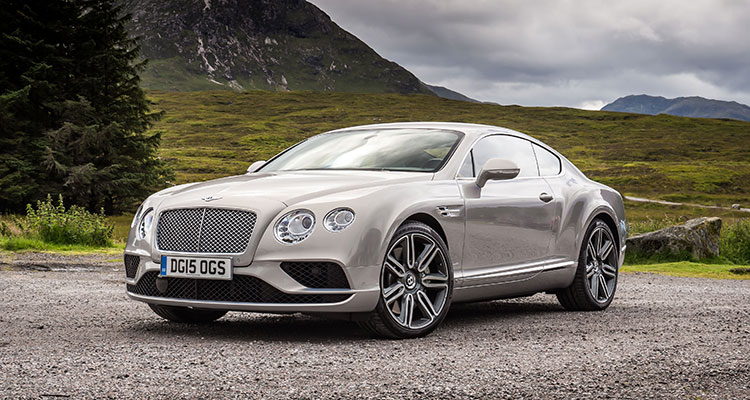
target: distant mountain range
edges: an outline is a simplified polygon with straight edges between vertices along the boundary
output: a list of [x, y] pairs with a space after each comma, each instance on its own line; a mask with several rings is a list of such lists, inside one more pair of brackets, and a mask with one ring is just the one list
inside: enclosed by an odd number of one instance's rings
[[140, 38], [142, 55], [149, 60], [147, 68], [141, 75], [143, 87], [171, 91], [183, 91], [217, 89], [250, 90], [254, 89], [278, 91], [299, 90], [373, 93], [420, 93], [467, 101], [474, 100], [445, 88], [427, 85], [403, 67], [382, 57], [366, 44], [334, 23], [329, 16], [314, 5], [304, 0], [121, 0], [125, 10], [133, 16], [129, 28], [132, 35]]
[[733, 119], [745, 121], [750, 121], [750, 107], [741, 103], [708, 99], [701, 97], [680, 97], [672, 99], [657, 96], [641, 95], [629, 95], [604, 106], [601, 110], [655, 115], [660, 114], [666, 114], [678, 116], [701, 118], [716, 118]]

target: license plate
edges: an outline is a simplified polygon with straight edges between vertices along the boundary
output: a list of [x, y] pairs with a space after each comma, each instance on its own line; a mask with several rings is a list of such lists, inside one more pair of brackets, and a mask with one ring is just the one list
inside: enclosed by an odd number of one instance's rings
[[232, 274], [231, 259], [223, 258], [206, 258], [184, 257], [161, 256], [161, 265], [160, 276], [169, 277], [207, 279], [228, 280], [232, 280]]

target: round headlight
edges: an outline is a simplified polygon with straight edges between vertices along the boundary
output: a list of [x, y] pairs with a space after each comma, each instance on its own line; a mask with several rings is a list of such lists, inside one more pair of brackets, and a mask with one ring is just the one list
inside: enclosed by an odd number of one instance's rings
[[152, 226], [154, 217], [153, 209], [148, 209], [144, 214], [138, 226], [137, 233], [138, 238], [142, 240], [146, 238], [147, 234], [151, 231]]
[[311, 211], [305, 210], [296, 210], [286, 214], [279, 219], [275, 226], [274, 233], [277, 240], [286, 244], [292, 244], [300, 242], [309, 236], [313, 231], [315, 223], [315, 216]]
[[355, 216], [353, 210], [346, 208], [339, 208], [333, 210], [328, 213], [324, 219], [324, 225], [326, 229], [332, 232], [337, 232], [341, 231], [345, 229], [353, 223]]

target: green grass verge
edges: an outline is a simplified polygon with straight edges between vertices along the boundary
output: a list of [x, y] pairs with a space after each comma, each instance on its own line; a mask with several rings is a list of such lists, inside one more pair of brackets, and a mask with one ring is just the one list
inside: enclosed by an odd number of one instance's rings
[[124, 242], [117, 242], [108, 247], [102, 247], [79, 245], [65, 245], [48, 243], [38, 239], [23, 237], [0, 237], [0, 250], [16, 252], [23, 251], [46, 252], [54, 253], [75, 254], [97, 253], [114, 254], [123, 252], [125, 246]]
[[737, 274], [729, 271], [732, 269], [748, 267], [728, 264], [714, 264], [686, 261], [679, 262], [645, 264], [625, 265], [621, 268], [621, 272], [628, 273], [642, 272], [681, 277], [692, 277], [722, 279], [749, 280], [750, 274]]

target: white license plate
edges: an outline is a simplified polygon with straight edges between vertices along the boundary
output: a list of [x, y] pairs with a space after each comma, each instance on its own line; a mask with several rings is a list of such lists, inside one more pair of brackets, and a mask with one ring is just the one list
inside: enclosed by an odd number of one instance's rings
[[160, 276], [169, 277], [206, 279], [232, 280], [232, 272], [231, 259], [225, 258], [206, 258], [161, 256], [161, 265]]

